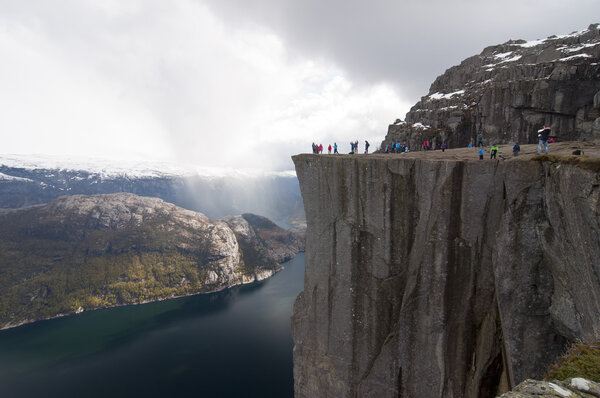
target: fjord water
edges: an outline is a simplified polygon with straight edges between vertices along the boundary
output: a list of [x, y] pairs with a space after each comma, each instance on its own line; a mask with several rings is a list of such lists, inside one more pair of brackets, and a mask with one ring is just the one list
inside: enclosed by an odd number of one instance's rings
[[285, 269], [267, 280], [206, 295], [199, 295], [153, 303], [86, 312], [72, 316], [30, 324], [0, 332], [0, 397], [108, 397], [293, 397], [292, 356], [292, 343], [290, 331], [290, 317], [294, 299], [303, 287], [304, 253], [299, 253], [297, 257], [284, 265]]

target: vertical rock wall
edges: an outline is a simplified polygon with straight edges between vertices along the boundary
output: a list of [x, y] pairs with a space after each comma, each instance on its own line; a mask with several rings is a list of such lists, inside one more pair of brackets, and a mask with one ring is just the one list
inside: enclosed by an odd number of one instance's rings
[[295, 302], [293, 320], [295, 397], [483, 397], [492, 396], [527, 377], [538, 377], [570, 341], [580, 338], [600, 337], [600, 252], [597, 174], [570, 166], [555, 166], [528, 161], [502, 162], [443, 161], [399, 158], [298, 155], [294, 159], [308, 218], [305, 288]]

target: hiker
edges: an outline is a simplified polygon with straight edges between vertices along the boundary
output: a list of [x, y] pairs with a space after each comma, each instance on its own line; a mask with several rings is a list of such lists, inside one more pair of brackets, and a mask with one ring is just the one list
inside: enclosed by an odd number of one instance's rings
[[338, 149], [337, 143], [335, 141], [334, 143], [334, 154], [339, 154]]
[[330, 143], [328, 146], [328, 153], [331, 154], [332, 147]]
[[544, 128], [539, 130], [538, 131], [539, 142], [538, 147], [537, 155], [540, 155], [543, 144], [545, 151], [545, 153], [548, 154], [548, 142], [549, 136], [551, 132], [551, 129], [549, 125], [544, 125]]
[[424, 141], [423, 143], [423, 147], [424, 151], [427, 151], [428, 149], [428, 145], [427, 141]]
[[478, 151], [480, 161], [481, 160], [483, 160], [484, 154], [484, 152], [482, 148], [481, 147]]
[[516, 143], [513, 147], [513, 155], [514, 157], [518, 156], [518, 155], [520, 151], [520, 147], [518, 142], [516, 142]]
[[480, 147], [480, 146], [483, 147], [483, 138], [482, 134], [479, 134], [477, 140], [478, 138], [478, 142], [477, 146]]
[[441, 145], [442, 152], [444, 152], [446, 148], [446, 145], [445, 140]]
[[498, 147], [494, 144], [491, 148], [490, 160], [491, 158], [496, 159], [496, 155], [498, 151]]
[[312, 146], [312, 153], [315, 154], [317, 153], [317, 147], [315, 143], [313, 141]]
[[351, 151], [350, 154], [354, 154], [354, 143], [352, 142], [350, 142], [351, 147]]
[[323, 148], [322, 144], [319, 144], [318, 148], [319, 154], [322, 154], [323, 150]]
[[365, 142], [365, 152], [363, 153], [368, 154], [368, 150], [370, 145], [368, 141], [366, 139]]

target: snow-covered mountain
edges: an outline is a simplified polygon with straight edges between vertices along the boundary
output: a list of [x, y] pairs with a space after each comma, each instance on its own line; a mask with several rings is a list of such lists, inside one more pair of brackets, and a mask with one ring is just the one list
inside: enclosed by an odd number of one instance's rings
[[107, 193], [128, 192], [143, 196], [156, 197], [188, 209], [201, 212], [212, 218], [216, 218], [249, 212], [266, 216], [285, 226], [292, 220], [304, 219], [302, 200], [294, 171], [272, 172], [257, 170], [221, 169], [152, 162], [120, 162], [98, 159], [67, 159], [58, 157], [30, 155], [0, 155], [0, 208], [14, 208], [47, 203], [60, 196], [80, 194], [86, 195]]

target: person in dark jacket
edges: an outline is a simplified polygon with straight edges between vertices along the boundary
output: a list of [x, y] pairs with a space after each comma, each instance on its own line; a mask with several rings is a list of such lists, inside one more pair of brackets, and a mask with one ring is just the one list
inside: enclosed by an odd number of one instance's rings
[[513, 156], [517, 157], [520, 151], [520, 146], [518, 142], [513, 146]]
[[548, 141], [551, 130], [550, 126], [544, 124], [544, 128], [538, 131], [539, 143], [538, 148], [537, 155], [540, 155], [543, 144], [545, 151], [545, 153], [548, 154]]

